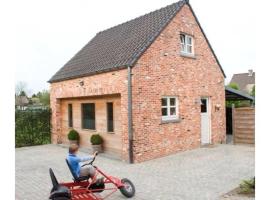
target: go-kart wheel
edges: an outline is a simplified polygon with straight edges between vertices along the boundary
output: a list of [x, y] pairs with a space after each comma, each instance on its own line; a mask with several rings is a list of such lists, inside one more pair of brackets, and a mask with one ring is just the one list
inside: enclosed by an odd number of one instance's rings
[[70, 198], [64, 197], [57, 197], [55, 198], [51, 199], [53, 200], [70, 200]]
[[130, 198], [134, 196], [135, 192], [135, 187], [132, 182], [128, 179], [125, 178], [120, 181], [122, 182], [124, 186], [120, 188], [119, 188], [121, 192], [125, 197]]

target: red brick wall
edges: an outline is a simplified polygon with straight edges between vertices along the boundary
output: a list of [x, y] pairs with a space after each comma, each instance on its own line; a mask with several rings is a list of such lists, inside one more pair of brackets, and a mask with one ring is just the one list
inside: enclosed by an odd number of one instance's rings
[[[82, 98], [93, 97], [100, 97], [104, 96], [104, 99], [108, 98], [108, 96], [118, 94], [116, 95], [120, 95], [121, 123], [121, 132], [118, 134], [122, 134], [122, 140], [120, 149], [122, 149], [122, 158], [128, 161], [128, 157], [127, 128], [127, 69], [109, 72], [86, 77], [53, 83], [51, 85], [50, 98], [51, 102], [52, 116], [52, 143], [67, 143], [66, 137], [66, 130], [64, 125], [62, 124], [66, 117], [67, 117], [65, 112], [63, 112], [63, 106], [60, 105], [66, 104], [66, 99], [72, 100], [70, 99], [73, 98], [72, 102], [77, 102], [77, 104], [82, 101]], [[82, 135], [84, 139], [89, 138], [84, 135], [88, 132], [89, 136], [94, 132], [90, 130], [83, 130], [85, 131], [78, 130]], [[81, 141], [83, 146], [87, 145], [87, 141]], [[79, 83], [83, 80], [84, 84], [82, 87]], [[93, 101], [89, 99], [85, 101]], [[96, 116], [98, 120], [99, 116]], [[100, 116], [101, 118], [105, 116]], [[61, 106], [62, 108], [62, 113], [61, 110]]]
[[[133, 75], [133, 115], [135, 154], [135, 160], [138, 162], [162, 156], [176, 152], [195, 148], [200, 146], [201, 131], [200, 128], [200, 105], [194, 102], [202, 96], [210, 96], [210, 100], [212, 113], [211, 118], [212, 142], [217, 143], [225, 140], [225, 102], [224, 79], [223, 75], [202, 34], [188, 6], [185, 5], [181, 10], [163, 31], [157, 39], [146, 51], [136, 64], [132, 71]], [[161, 124], [161, 96], [171, 95], [178, 96], [179, 100], [179, 112], [181, 121], [177, 123], [173, 123]], [[180, 31], [194, 36], [195, 58], [187, 58], [180, 55]], [[222, 105], [219, 111], [214, 110], [217, 104]]]
[[[225, 101], [224, 78], [221, 71], [188, 7], [185, 5], [154, 42], [141, 57], [132, 69], [133, 113], [134, 149], [134, 154], [135, 162], [139, 162], [167, 155], [176, 152], [196, 148], [200, 146], [200, 105], [195, 103], [202, 96], [210, 96], [212, 114], [211, 117], [212, 142], [217, 143], [225, 140]], [[127, 70], [119, 70], [121, 71], [110, 72], [51, 84], [52, 126], [53, 124], [52, 137], [52, 143], [63, 140], [61, 137], [67, 137], [62, 133], [61, 126], [62, 117], [61, 108], [61, 99], [116, 94], [121, 94], [122, 148], [122, 158], [128, 161], [127, 122]], [[172, 95], [178, 96], [179, 100], [179, 104], [180, 122], [163, 124], [161, 122], [161, 96]], [[193, 35], [195, 42], [195, 59], [180, 56], [180, 31]], [[214, 106], [218, 104], [221, 104], [221, 109], [217, 111]], [[84, 87], [79, 84], [80, 80], [84, 80]]]

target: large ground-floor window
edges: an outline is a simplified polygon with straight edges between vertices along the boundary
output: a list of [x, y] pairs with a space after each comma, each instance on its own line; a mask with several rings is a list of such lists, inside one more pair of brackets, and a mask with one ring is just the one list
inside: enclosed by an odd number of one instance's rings
[[162, 105], [161, 109], [162, 115], [162, 120], [177, 120], [178, 118], [178, 98], [175, 96], [164, 96], [166, 97], [162, 97], [161, 101]]
[[73, 115], [72, 104], [68, 104], [68, 125], [70, 128], [73, 127]]
[[90, 129], [95, 130], [96, 126], [95, 128], [95, 104], [93, 103], [86, 103], [82, 104], [82, 128], [85, 129]]
[[114, 132], [113, 116], [113, 104], [112, 102], [108, 102], [107, 105], [107, 131], [110, 132]]

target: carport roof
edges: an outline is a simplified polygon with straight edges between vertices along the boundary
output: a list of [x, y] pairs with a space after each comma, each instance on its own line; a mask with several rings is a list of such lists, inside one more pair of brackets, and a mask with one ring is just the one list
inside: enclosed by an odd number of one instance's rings
[[225, 92], [226, 100], [247, 100], [254, 101], [254, 97], [251, 96], [238, 90], [232, 89], [234, 88], [226, 87], [225, 88]]

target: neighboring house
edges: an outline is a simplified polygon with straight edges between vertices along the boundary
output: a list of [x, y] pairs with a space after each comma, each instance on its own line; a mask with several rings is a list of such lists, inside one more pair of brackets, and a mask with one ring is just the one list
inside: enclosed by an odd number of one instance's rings
[[250, 94], [252, 90], [253, 86], [255, 86], [255, 72], [252, 71], [254, 70], [249, 70], [248, 73], [244, 73], [234, 74], [230, 82], [231, 83], [235, 83], [239, 86], [239, 90], [245, 93]]
[[180, 151], [197, 148], [204, 144], [225, 142], [226, 133], [225, 128], [225, 96], [224, 79], [225, 75], [188, 1], [183, 0], [132, 20], [100, 32], [69, 61], [50, 79], [51, 87], [52, 131], [52, 143], [67, 143], [67, 133], [72, 128], [76, 129], [81, 135], [80, 144], [84, 147], [90, 147], [89, 137], [94, 133], [100, 133], [104, 140], [104, 146], [105, 152], [114, 154], [123, 159], [132, 162], [139, 162], [171, 154]]
[[15, 96], [15, 103], [16, 109], [22, 110], [26, 110], [29, 103], [29, 100], [27, 96], [23, 96], [19, 95], [20, 96]]

